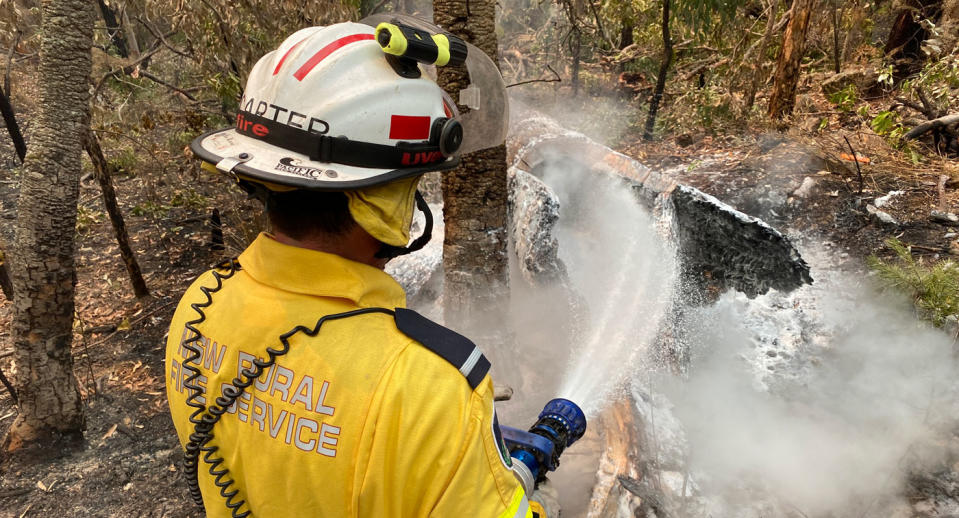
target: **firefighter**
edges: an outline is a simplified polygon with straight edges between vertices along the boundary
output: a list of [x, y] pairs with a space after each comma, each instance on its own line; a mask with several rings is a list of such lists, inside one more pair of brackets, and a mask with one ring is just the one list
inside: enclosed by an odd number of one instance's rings
[[[234, 127], [200, 135], [191, 146], [206, 168], [224, 173], [263, 202], [272, 227], [237, 257], [200, 276], [185, 293], [172, 320], [166, 352], [167, 393], [174, 425], [185, 450], [186, 479], [194, 497], [210, 516], [310, 517], [531, 517], [543, 511], [528, 499], [516, 478], [496, 420], [488, 361], [471, 341], [405, 308], [404, 289], [382, 269], [390, 258], [424, 246], [429, 230], [408, 246], [414, 209], [429, 210], [416, 188], [423, 172], [452, 170], [458, 163], [457, 151], [463, 151], [464, 128], [454, 102], [397, 47], [398, 31], [389, 43], [367, 24], [346, 23], [300, 30], [256, 63], [248, 79]], [[461, 42], [436, 37], [438, 62], [466, 51]], [[494, 146], [504, 133], [492, 131]]]

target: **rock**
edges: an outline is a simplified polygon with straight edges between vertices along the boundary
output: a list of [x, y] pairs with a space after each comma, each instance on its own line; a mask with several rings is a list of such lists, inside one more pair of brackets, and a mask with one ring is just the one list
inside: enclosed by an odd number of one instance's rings
[[959, 226], [959, 216], [953, 213], [936, 210], [932, 210], [930, 214], [930, 219], [934, 222], [950, 226]]
[[904, 194], [904, 191], [898, 190], [894, 190], [883, 196], [877, 198], [873, 201], [873, 205], [877, 208], [881, 208], [889, 204], [892, 199], [893, 198]]
[[870, 204], [866, 206], [867, 212], [880, 222], [884, 224], [893, 225], [899, 225], [898, 221], [888, 213], [877, 208], [874, 205]]
[[693, 144], [694, 141], [692, 136], [688, 132], [683, 134], [676, 137], [676, 144], [682, 147], [687, 147]]
[[956, 240], [949, 243], [949, 254], [959, 256], [959, 240]]
[[759, 218], [776, 221], [789, 211], [788, 199], [801, 187], [805, 177], [815, 177], [820, 171], [832, 169], [830, 164], [821, 156], [819, 150], [791, 141], [785, 141], [761, 155], [745, 159], [742, 163], [743, 173], [751, 179], [743, 186], [729, 193], [724, 200], [742, 211]]
[[793, 192], [793, 196], [800, 198], [808, 198], [812, 194], [817, 183], [817, 181], [812, 177], [807, 176], [803, 180], [802, 184]]
[[761, 153], [765, 154], [774, 148], [787, 141], [786, 138], [780, 133], [770, 132], [759, 136], [757, 139], [757, 143], [760, 149]]

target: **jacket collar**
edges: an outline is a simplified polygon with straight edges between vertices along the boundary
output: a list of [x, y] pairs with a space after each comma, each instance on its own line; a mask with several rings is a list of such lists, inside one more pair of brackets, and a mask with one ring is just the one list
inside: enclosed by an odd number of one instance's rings
[[361, 307], [379, 306], [388, 308], [405, 307], [405, 294], [401, 286], [385, 272], [374, 267], [346, 259], [337, 255], [283, 244], [275, 240], [266, 233], [261, 233], [238, 258], [243, 270], [260, 283], [290, 292], [317, 296], [349, 299]]

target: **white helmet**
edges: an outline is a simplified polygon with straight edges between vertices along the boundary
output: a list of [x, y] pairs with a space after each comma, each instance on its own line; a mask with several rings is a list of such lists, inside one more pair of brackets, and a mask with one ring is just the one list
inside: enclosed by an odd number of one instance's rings
[[[288, 37], [277, 50], [264, 55], [251, 70], [234, 127], [209, 132], [195, 139], [190, 147], [198, 157], [237, 178], [280, 189], [299, 188], [326, 190], [354, 190], [432, 171], [453, 169], [459, 162], [457, 152], [464, 139], [456, 104], [413, 60], [386, 55], [373, 26], [360, 23], [342, 23], [329, 26], [303, 29]], [[505, 136], [506, 108], [504, 90], [487, 97], [503, 100], [488, 107], [500, 131], [475, 131], [479, 134], [494, 134], [468, 151], [499, 144]], [[482, 52], [469, 44], [469, 52], [491, 62]], [[503, 83], [493, 65], [501, 90]]]

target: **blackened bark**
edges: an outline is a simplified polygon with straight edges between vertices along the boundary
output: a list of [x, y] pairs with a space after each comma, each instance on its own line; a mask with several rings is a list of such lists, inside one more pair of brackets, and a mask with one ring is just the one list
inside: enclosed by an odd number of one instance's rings
[[95, 4], [86, 0], [45, 0], [42, 4], [42, 25], [38, 79], [40, 108], [22, 174], [12, 272], [15, 289], [12, 338], [17, 369], [15, 378], [19, 399], [19, 413], [4, 442], [7, 449], [63, 437], [79, 438], [84, 426], [83, 406], [73, 371], [72, 344], [76, 276], [74, 258], [81, 141], [89, 109], [89, 82], [92, 62], [91, 53]]
[[661, 23], [664, 48], [663, 57], [657, 78], [657, 82], [650, 103], [649, 111], [645, 126], [644, 136], [644, 140], [652, 140], [658, 108], [663, 96], [667, 75], [673, 56], [673, 49], [671, 40], [669, 24], [670, 22], [670, 4], [671, 0], [663, 0], [662, 19]]
[[211, 239], [210, 243], [212, 252], [222, 252], [225, 248], [223, 237], [222, 224], [220, 214], [218, 208], [213, 208], [210, 219], [211, 233]]
[[887, 58], [894, 63], [894, 76], [896, 80], [901, 80], [920, 70], [924, 59], [923, 53], [921, 49], [922, 43], [928, 36], [926, 29], [914, 18], [912, 9], [904, 9], [899, 12], [891, 30], [884, 49]]
[[24, 160], [26, 152], [26, 145], [15, 116], [15, 113], [7, 93], [0, 87], [0, 113], [1, 113], [11, 139], [14, 145], [16, 153], [22, 163]]
[[[507, 174], [505, 145], [465, 155], [459, 169], [442, 176], [445, 228], [444, 251], [444, 314], [447, 324], [482, 326], [476, 316], [487, 315], [490, 324], [502, 325], [505, 319], [508, 280], [507, 241]], [[495, 30], [495, 2], [491, 0], [434, 0], [434, 16], [436, 23], [476, 46], [497, 62], [498, 51]], [[465, 70], [443, 68], [440, 72], [440, 84], [457, 100], [459, 90], [468, 86]]]
[[[26, 153], [26, 145], [18, 124], [11, 104], [7, 93], [2, 89], [0, 89], [0, 110], [17, 155], [22, 163]], [[7, 248], [4, 243], [0, 243], [0, 288], [7, 299], [12, 301], [14, 296], [13, 286], [9, 271], [8, 262], [4, 253]]]
[[792, 112], [795, 104], [796, 91], [800, 75], [800, 67], [805, 48], [805, 44], [811, 13], [816, 0], [793, 0], [790, 19], [787, 25], [779, 54], [768, 111], [768, 115], [772, 118], [778, 119]]
[[143, 277], [135, 255], [132, 249], [123, 217], [118, 204], [112, 180], [112, 171], [104, 155], [97, 136], [93, 131], [87, 130], [83, 140], [84, 146], [94, 168], [96, 178], [101, 188], [104, 204], [112, 224], [120, 252], [132, 284], [135, 296], [139, 298], [149, 296], [149, 291]]
[[97, 0], [100, 11], [110, 37], [111, 44], [116, 48], [119, 55], [124, 58], [129, 58], [129, 53], [126, 41], [122, 33], [121, 26], [117, 19], [116, 14], [111, 7], [106, 4], [105, 0]]
[[11, 383], [6, 377], [0, 369], [0, 381], [9, 393], [14, 404], [18, 404], [18, 397], [17, 393], [15, 389]]
[[9, 272], [9, 268], [7, 264], [7, 258], [4, 251], [8, 249], [5, 244], [0, 239], [0, 288], [7, 299], [12, 301], [14, 297], [14, 291], [12, 281]]
[[621, 30], [619, 48], [621, 50], [626, 48], [634, 43], [633, 30], [634, 32], [634, 25], [630, 22], [624, 22], [623, 26]]

